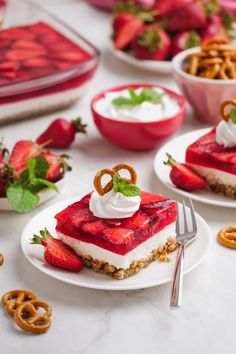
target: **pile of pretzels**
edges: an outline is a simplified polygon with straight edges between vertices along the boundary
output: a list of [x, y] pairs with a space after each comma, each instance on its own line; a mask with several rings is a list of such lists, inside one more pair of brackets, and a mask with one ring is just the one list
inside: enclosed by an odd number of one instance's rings
[[193, 53], [188, 55], [184, 63], [184, 70], [191, 75], [209, 79], [216, 79], [223, 80], [236, 79], [236, 49], [225, 39], [213, 39], [206, 44], [202, 46], [201, 51]]

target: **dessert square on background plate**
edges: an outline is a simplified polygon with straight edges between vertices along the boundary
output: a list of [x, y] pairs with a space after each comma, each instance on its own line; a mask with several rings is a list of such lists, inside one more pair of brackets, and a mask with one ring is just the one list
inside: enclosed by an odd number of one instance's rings
[[177, 193], [201, 202], [217, 206], [236, 208], [236, 200], [228, 198], [222, 195], [216, 194], [212, 192], [204, 190], [200, 190], [192, 192], [191, 193], [180, 189], [173, 185], [169, 177], [170, 173], [170, 168], [163, 163], [166, 159], [166, 153], [170, 154], [179, 162], [185, 162], [185, 156], [187, 148], [198, 139], [211, 131], [208, 127], [207, 129], [203, 129], [194, 131], [180, 136], [173, 139], [165, 144], [157, 153], [154, 160], [154, 170], [158, 178], [164, 185]]
[[14, 119], [30, 117], [39, 114], [65, 107], [75, 102], [85, 92], [89, 82], [93, 76], [98, 65], [99, 53], [96, 48], [63, 22], [36, 5], [25, 1], [9, 0], [6, 10], [6, 15], [3, 27], [0, 33], [0, 42], [1, 54], [3, 59], [0, 66], [0, 97], [1, 113], [0, 122], [5, 122]]

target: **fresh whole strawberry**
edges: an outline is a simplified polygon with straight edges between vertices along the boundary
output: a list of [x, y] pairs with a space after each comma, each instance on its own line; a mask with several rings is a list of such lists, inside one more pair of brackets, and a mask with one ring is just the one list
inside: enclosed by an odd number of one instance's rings
[[43, 144], [47, 142], [47, 147], [60, 148], [67, 148], [71, 145], [75, 138], [76, 132], [85, 133], [86, 131], [86, 124], [82, 124], [80, 117], [75, 120], [69, 121], [65, 119], [60, 118], [53, 121], [45, 131], [38, 137], [36, 141], [39, 145]]
[[194, 1], [196, 2], [191, 2], [182, 7], [181, 7], [169, 16], [167, 23], [167, 27], [169, 31], [173, 32], [188, 31], [200, 29], [204, 28], [207, 23], [207, 17], [204, 5], [201, 1]]
[[207, 182], [199, 175], [189, 166], [183, 163], [179, 163], [174, 160], [171, 155], [167, 154], [168, 160], [163, 163], [171, 167], [170, 178], [174, 185], [183, 190], [188, 191], [194, 191], [196, 190], [205, 188], [207, 186]]
[[211, 17], [211, 18], [203, 29], [200, 33], [202, 40], [202, 44], [207, 44], [209, 40], [216, 38], [228, 39], [227, 33], [225, 29], [222, 25], [222, 20], [220, 16], [219, 15], [215, 15]]
[[39, 244], [45, 246], [44, 255], [45, 261], [49, 264], [54, 267], [63, 269], [68, 270], [72, 272], [78, 272], [82, 270], [83, 266], [81, 258], [74, 252], [72, 248], [71, 248], [60, 240], [52, 237], [46, 228], [40, 231], [40, 235], [34, 235], [31, 244]]
[[171, 41], [167, 33], [157, 25], [147, 25], [140, 31], [132, 43], [132, 48], [134, 56], [140, 59], [155, 60], [165, 60], [169, 56], [171, 44]]
[[157, 11], [158, 15], [163, 18], [163, 17], [168, 16], [175, 12], [177, 9], [182, 7], [194, 0], [157, 0], [154, 6], [154, 7]]
[[120, 50], [124, 49], [129, 45], [136, 35], [141, 28], [143, 27], [144, 23], [142, 19], [131, 13], [123, 12], [124, 13], [120, 13], [114, 17], [113, 22], [113, 30], [115, 47]]
[[201, 39], [197, 32], [193, 31], [188, 31], [184, 32], [181, 32], [177, 34], [172, 38], [171, 49], [171, 57], [175, 56], [175, 55], [184, 50], [190, 48], [195, 47], [200, 45], [201, 41]]

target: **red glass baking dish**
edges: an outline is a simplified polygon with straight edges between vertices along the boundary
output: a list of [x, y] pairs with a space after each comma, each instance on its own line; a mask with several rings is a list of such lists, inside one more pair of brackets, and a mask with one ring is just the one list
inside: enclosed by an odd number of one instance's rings
[[66, 24], [40, 7], [26, 0], [8, 0], [3, 25], [0, 32], [0, 122], [14, 119], [30, 117], [42, 113], [63, 108], [72, 104], [85, 92], [88, 85], [96, 70], [99, 61], [100, 53], [94, 46]]

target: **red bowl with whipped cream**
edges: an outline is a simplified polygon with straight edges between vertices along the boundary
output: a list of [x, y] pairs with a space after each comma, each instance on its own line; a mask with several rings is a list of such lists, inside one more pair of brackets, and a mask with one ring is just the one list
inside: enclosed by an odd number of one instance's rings
[[[179, 129], [184, 121], [186, 109], [186, 102], [184, 97], [170, 90], [157, 85], [138, 83], [140, 84], [129, 84], [112, 88], [101, 92], [94, 97], [91, 103], [91, 108], [96, 126], [105, 139], [118, 146], [124, 149], [131, 150], [150, 150], [159, 146]], [[141, 95], [141, 91], [145, 88], [150, 88], [162, 94], [162, 101], [156, 108], [146, 102], [140, 107], [134, 107], [131, 112], [127, 109], [123, 111], [120, 108], [116, 110], [117, 106], [108, 107], [112, 99], [118, 98], [123, 95], [129, 97], [126, 92], [130, 87], [137, 92], [137, 95]], [[163, 109], [161, 112], [161, 105]]]

